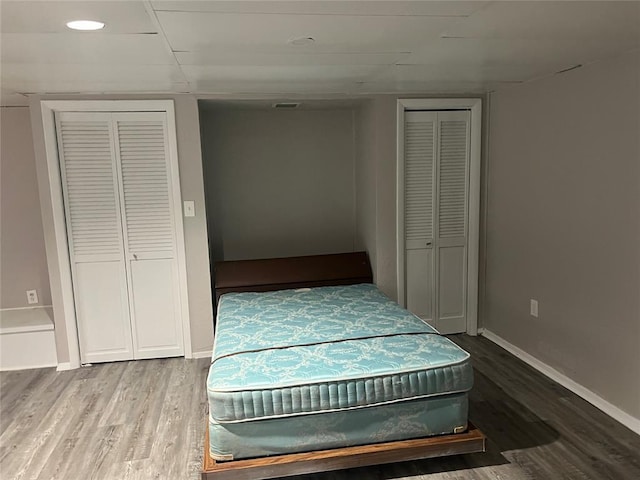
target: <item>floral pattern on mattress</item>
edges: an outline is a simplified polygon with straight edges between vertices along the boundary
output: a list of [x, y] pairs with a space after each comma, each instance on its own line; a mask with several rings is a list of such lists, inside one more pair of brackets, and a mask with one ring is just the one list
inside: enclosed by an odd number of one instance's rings
[[467, 353], [427, 324], [382, 294], [373, 284], [352, 285], [259, 293], [240, 293], [223, 295], [219, 304], [217, 329], [212, 362], [207, 383], [211, 415], [221, 421], [238, 421], [353, 408], [470, 390], [473, 380]]

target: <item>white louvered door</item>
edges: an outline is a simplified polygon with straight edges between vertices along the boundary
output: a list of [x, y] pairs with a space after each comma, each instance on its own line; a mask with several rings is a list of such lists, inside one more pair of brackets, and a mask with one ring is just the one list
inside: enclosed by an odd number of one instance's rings
[[409, 310], [435, 326], [434, 245], [434, 212], [436, 187], [434, 183], [435, 178], [436, 138], [437, 114], [433, 112], [406, 112], [405, 117], [405, 211], [406, 306]]
[[83, 113], [64, 112], [56, 114], [56, 120], [76, 309], [82, 364], [120, 360], [179, 356], [184, 354], [180, 308], [178, 262], [166, 117], [165, 112], [133, 113]]
[[67, 228], [81, 357], [82, 364], [133, 359], [133, 348], [130, 324], [126, 268], [125, 263], [116, 162], [113, 146], [113, 130], [110, 113], [95, 114], [64, 112], [56, 115], [56, 124]]
[[443, 333], [458, 333], [466, 331], [466, 304], [468, 205], [469, 151], [469, 141], [470, 113], [466, 111], [438, 112], [438, 135], [439, 153], [438, 158], [437, 207], [438, 215], [436, 225], [436, 260], [438, 305], [437, 310], [437, 329]]
[[131, 321], [135, 354], [136, 358], [154, 358], [183, 355], [183, 348], [178, 289], [178, 272], [175, 234], [170, 185], [171, 181], [168, 157], [166, 115], [162, 113], [124, 113], [113, 115], [116, 132], [116, 151], [119, 170], [125, 249], [129, 286]]
[[457, 333], [466, 331], [467, 259], [469, 169], [470, 115], [468, 111], [406, 112], [405, 117], [405, 257], [407, 308], [436, 327], [442, 333]]

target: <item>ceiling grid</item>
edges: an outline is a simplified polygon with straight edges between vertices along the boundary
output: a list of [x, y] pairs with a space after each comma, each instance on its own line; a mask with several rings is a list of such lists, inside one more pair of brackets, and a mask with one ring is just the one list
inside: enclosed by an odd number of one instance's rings
[[[1, 0], [0, 5], [0, 57], [2, 64], [0, 83], [3, 105], [27, 104], [26, 93], [167, 93], [188, 92], [196, 94], [299, 96], [309, 95], [354, 96], [371, 93], [482, 93], [531, 80], [640, 48], [640, 2], [578, 1], [522, 1], [500, 2], [474, 1], [153, 1], [25, 1]], [[81, 19], [98, 20], [106, 24], [104, 29], [93, 32], [76, 32], [65, 27], [68, 21]]]

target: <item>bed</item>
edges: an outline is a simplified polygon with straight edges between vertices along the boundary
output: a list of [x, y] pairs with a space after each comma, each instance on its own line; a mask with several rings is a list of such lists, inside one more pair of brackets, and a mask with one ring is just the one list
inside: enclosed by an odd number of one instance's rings
[[484, 436], [468, 424], [468, 393], [474, 381], [468, 353], [382, 294], [371, 282], [371, 271], [365, 252], [346, 254], [216, 263], [216, 335], [207, 384], [209, 411], [203, 479], [267, 478], [371, 464], [484, 450]]

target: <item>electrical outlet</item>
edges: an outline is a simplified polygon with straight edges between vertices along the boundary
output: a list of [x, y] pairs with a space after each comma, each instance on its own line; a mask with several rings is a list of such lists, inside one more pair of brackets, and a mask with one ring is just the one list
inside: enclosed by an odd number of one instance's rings
[[29, 304], [37, 304], [38, 302], [37, 290], [30, 290], [26, 292], [28, 303]]
[[530, 315], [536, 318], [538, 318], [538, 301], [533, 299], [531, 299], [530, 302]]

